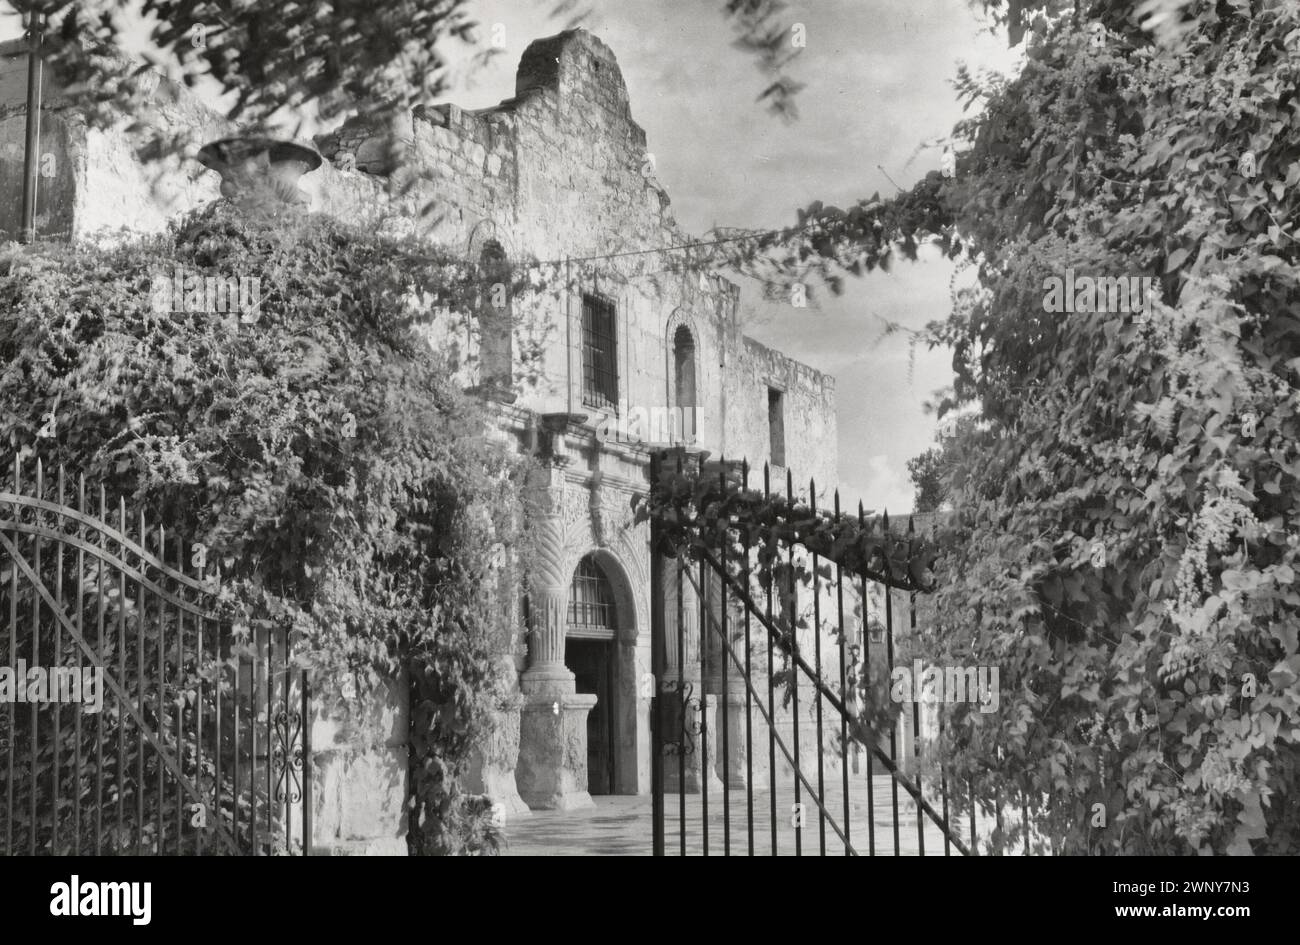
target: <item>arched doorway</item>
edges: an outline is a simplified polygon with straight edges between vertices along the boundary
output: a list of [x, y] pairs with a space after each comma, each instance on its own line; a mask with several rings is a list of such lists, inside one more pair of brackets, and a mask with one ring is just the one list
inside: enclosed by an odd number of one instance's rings
[[615, 793], [617, 786], [619, 699], [618, 633], [619, 615], [613, 585], [596, 555], [588, 554], [580, 560], [572, 578], [566, 629], [565, 664], [575, 675], [576, 692], [597, 695], [597, 703], [587, 717], [587, 756], [588, 792], [593, 795]]

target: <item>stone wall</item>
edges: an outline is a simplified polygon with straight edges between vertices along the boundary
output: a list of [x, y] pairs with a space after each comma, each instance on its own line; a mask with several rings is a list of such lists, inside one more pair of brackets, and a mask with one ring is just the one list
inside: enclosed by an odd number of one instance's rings
[[[46, 69], [42, 85], [43, 103], [40, 142], [41, 175], [37, 189], [36, 230], [42, 238], [116, 239], [131, 234], [163, 231], [171, 218], [218, 198], [219, 177], [194, 161], [176, 156], [148, 166], [139, 160], [123, 123], [114, 129], [92, 129], [69, 109], [67, 100]], [[20, 224], [26, 113], [26, 44], [22, 40], [0, 43], [0, 239], [17, 239]], [[188, 89], [155, 73], [144, 113], [134, 117], [191, 141], [195, 147], [233, 132], [234, 126], [202, 103]]]
[[406, 855], [409, 699], [406, 679], [402, 678], [335, 706], [316, 704], [311, 733], [313, 794], [313, 855]]
[[747, 457], [756, 468], [771, 460], [769, 433], [768, 390], [776, 390], [782, 394], [786, 461], [780, 473], [788, 468], [793, 476], [796, 494], [806, 498], [810, 479], [815, 480], [819, 488], [818, 502], [827, 504], [830, 497], [826, 493], [837, 480], [838, 453], [834, 379], [746, 336], [735, 369], [728, 373], [725, 390], [732, 405], [727, 417], [727, 445], [729, 455]]

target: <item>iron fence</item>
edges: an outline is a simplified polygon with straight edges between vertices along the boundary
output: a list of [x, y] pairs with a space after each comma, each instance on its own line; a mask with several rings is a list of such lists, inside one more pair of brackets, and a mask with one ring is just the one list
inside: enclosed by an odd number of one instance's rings
[[[652, 731], [653, 853], [749, 854], [971, 854], [976, 846], [976, 804], [953, 789], [941, 759], [923, 758], [922, 706], [917, 694], [891, 709], [886, 689], [895, 669], [897, 610], [903, 606], [913, 637], [917, 626], [917, 597], [931, 591], [914, 559], [892, 560], [890, 548], [917, 548], [912, 521], [901, 535], [891, 531], [887, 516], [869, 519], [860, 505], [854, 517], [844, 514], [836, 491], [829, 509], [818, 509], [816, 484], [810, 482], [807, 501], [797, 499], [789, 472], [781, 492], [765, 465], [760, 488], [751, 488], [748, 463], [706, 463], [707, 454], [678, 449], [657, 454], [652, 461], [652, 671], [656, 681]], [[921, 772], [938, 769], [938, 775], [926, 781]], [[675, 850], [665, 841], [676, 830]]]
[[62, 468], [49, 482], [39, 460], [31, 477], [24, 479], [22, 461], [15, 460], [7, 489], [0, 485], [0, 658], [0, 849], [7, 854], [307, 854], [311, 839], [310, 687], [307, 675], [294, 661], [288, 629], [274, 626], [237, 627], [217, 616], [220, 571], [201, 545], [191, 545], [140, 513], [129, 516], [124, 499], [110, 507], [103, 487], [88, 495], [84, 476], [72, 484]]

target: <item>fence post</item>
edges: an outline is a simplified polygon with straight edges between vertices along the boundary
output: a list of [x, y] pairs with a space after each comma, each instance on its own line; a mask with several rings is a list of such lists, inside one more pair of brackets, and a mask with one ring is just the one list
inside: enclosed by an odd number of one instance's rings
[[[652, 852], [654, 856], [664, 856], [664, 701], [661, 688], [666, 677], [665, 622], [663, 591], [664, 562], [661, 553], [662, 527], [658, 516], [651, 516], [650, 525], [651, 573], [650, 577], [651, 619], [651, 671], [653, 678], [653, 691], [651, 711], [652, 825]], [[650, 490], [655, 488], [661, 474], [663, 453], [657, 451], [652, 453], [650, 467]]]

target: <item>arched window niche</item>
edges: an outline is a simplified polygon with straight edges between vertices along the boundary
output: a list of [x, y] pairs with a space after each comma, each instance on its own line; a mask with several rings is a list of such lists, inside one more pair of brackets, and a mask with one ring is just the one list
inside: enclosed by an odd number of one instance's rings
[[670, 417], [669, 440], [675, 444], [691, 444], [695, 442], [697, 429], [697, 351], [694, 337], [688, 325], [678, 324], [672, 336], [671, 369], [670, 386], [673, 410]]

